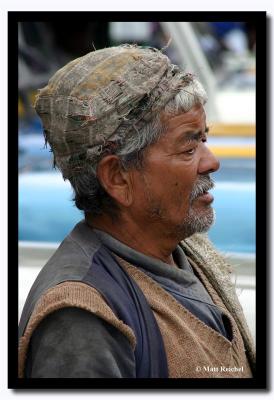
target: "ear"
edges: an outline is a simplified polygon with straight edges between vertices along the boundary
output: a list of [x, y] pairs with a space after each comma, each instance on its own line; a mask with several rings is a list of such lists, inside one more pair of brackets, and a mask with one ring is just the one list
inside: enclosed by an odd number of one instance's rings
[[132, 184], [130, 174], [122, 168], [119, 158], [115, 155], [106, 155], [99, 163], [97, 169], [97, 176], [101, 184], [108, 194], [118, 202], [121, 206], [127, 207], [131, 205], [132, 201]]

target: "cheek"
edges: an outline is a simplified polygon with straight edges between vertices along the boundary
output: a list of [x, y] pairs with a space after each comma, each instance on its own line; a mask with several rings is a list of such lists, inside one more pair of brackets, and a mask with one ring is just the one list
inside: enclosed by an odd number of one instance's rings
[[176, 185], [174, 188], [174, 190], [170, 191], [170, 195], [171, 203], [175, 204], [177, 209], [185, 208], [189, 203], [190, 190], [187, 187], [183, 186]]
[[158, 199], [159, 203], [166, 208], [175, 206], [177, 210], [189, 206], [189, 198], [195, 182], [197, 178], [193, 165], [182, 167], [181, 163], [174, 162], [171, 166], [164, 163], [158, 163], [156, 167], [154, 166], [144, 175], [139, 178], [141, 178], [138, 182], [138, 197], [144, 197], [145, 191], [149, 193], [149, 197], [154, 200]]
[[175, 182], [171, 185], [169, 185], [169, 195], [171, 203], [172, 204], [176, 203], [178, 209], [185, 208], [189, 208], [190, 203], [189, 199], [195, 183], [195, 178], [193, 177], [186, 179], [185, 175], [183, 179], [181, 176], [179, 180], [178, 177]]

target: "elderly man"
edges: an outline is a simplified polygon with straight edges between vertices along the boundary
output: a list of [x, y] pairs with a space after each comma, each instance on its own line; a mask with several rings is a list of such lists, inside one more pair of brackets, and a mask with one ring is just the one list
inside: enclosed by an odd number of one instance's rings
[[45, 137], [52, 149], [55, 163], [74, 188], [76, 206], [84, 212], [85, 219], [77, 224], [39, 274], [28, 296], [20, 322], [19, 376], [27, 378], [45, 377], [64, 378], [74, 377], [127, 378], [218, 378], [231, 377], [244, 378], [253, 376], [255, 359], [253, 343], [234, 289], [229, 278], [229, 268], [203, 233], [207, 231], [214, 221], [213, 198], [209, 191], [213, 186], [210, 174], [219, 169], [219, 164], [206, 145], [208, 131], [204, 107], [206, 96], [204, 89], [193, 75], [185, 73], [157, 49], [125, 45], [92, 52], [69, 63], [55, 74], [46, 87], [40, 90], [35, 107], [43, 123]]

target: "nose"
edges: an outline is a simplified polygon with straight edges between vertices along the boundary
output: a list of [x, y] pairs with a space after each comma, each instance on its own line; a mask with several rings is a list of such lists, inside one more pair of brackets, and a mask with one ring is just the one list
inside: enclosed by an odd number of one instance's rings
[[199, 174], [207, 174], [215, 172], [219, 169], [220, 165], [219, 161], [207, 146], [203, 144], [203, 152], [200, 160], [199, 167]]

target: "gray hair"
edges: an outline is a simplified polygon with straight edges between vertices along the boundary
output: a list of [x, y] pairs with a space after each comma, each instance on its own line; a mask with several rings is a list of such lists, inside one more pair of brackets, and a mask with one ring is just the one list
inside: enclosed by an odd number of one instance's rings
[[[146, 149], [152, 144], [156, 142], [166, 132], [166, 127], [160, 119], [160, 113], [141, 129], [137, 133], [134, 129], [126, 136], [121, 135], [122, 139], [118, 141], [107, 143], [101, 154], [89, 165], [84, 172], [73, 176], [69, 179], [74, 191], [75, 196], [74, 199], [76, 207], [84, 212], [93, 216], [98, 216], [105, 212], [115, 217], [119, 213], [119, 208], [115, 201], [105, 190], [98, 179], [96, 170], [99, 162], [106, 154], [115, 154], [120, 158], [121, 167], [127, 170], [131, 168], [141, 169], [143, 166], [144, 157]], [[207, 95], [202, 85], [197, 79], [193, 78], [189, 85], [180, 90], [174, 98], [167, 103], [162, 112], [169, 116], [174, 116], [182, 112], [188, 111], [197, 104], [205, 104], [207, 100]]]

